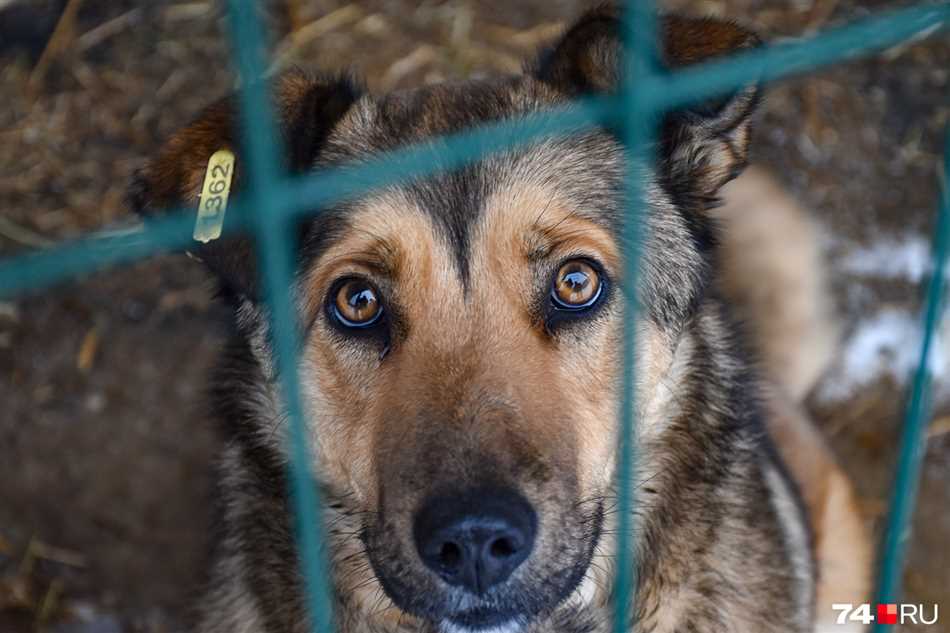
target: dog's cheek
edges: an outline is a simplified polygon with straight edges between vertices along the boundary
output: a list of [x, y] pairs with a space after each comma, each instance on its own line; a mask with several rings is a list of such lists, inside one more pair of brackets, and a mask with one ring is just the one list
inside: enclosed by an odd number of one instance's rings
[[560, 397], [557, 407], [571, 424], [577, 445], [575, 466], [580, 500], [588, 499], [602, 494], [609, 487], [613, 469], [616, 440], [615, 430], [619, 404], [618, 398], [622, 367], [622, 338], [621, 327], [622, 311], [612, 307], [598, 322], [585, 329], [580, 337], [565, 337], [558, 341], [557, 385], [550, 391]]
[[301, 391], [307, 416], [314, 462], [323, 483], [338, 494], [347, 496], [349, 504], [362, 510], [373, 510], [374, 498], [373, 489], [369, 484], [375, 477], [375, 466], [371, 449], [371, 415], [375, 378], [356, 359], [340, 354], [334, 346], [317, 333], [306, 347], [301, 365], [300, 376]]
[[[574, 423], [577, 442], [577, 466], [578, 494], [581, 501], [602, 497], [611, 487], [614, 480], [622, 398], [622, 308], [616, 307], [606, 316], [604, 324], [588, 333], [582, 345], [567, 345], [562, 341], [559, 383], [554, 393], [571, 394], [558, 405]], [[628, 396], [633, 401], [635, 430], [641, 438], [649, 438], [659, 432], [667, 420], [673, 417], [676, 403], [667, 387], [674, 369], [675, 334], [663, 329], [646, 316], [638, 320], [634, 335], [635, 353], [634, 389]]]

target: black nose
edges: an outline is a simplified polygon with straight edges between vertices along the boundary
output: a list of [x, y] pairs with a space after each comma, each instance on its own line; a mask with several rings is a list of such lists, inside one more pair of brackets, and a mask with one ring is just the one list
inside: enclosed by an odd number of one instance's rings
[[519, 494], [507, 489], [480, 489], [462, 494], [436, 497], [426, 502], [416, 516], [414, 524], [414, 536], [419, 554], [425, 564], [449, 584], [463, 587], [479, 595], [507, 579], [511, 574], [530, 554], [536, 533], [536, 515], [529, 503]]

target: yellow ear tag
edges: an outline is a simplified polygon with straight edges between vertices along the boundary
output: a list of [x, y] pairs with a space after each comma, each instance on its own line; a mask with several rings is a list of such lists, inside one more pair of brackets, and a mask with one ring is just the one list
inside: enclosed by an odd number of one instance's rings
[[209, 159], [204, 179], [193, 236], [194, 240], [206, 243], [219, 237], [222, 231], [228, 200], [234, 168], [235, 156], [230, 150], [224, 149], [215, 152]]

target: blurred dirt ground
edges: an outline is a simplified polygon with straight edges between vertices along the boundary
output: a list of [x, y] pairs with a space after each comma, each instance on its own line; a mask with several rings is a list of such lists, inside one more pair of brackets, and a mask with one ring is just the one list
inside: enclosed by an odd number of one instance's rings
[[[54, 630], [62, 632], [175, 631], [201, 571], [209, 526], [210, 458], [218, 442], [201, 413], [204, 376], [227, 329], [227, 315], [211, 301], [210, 283], [201, 268], [181, 255], [167, 255], [0, 304], [0, 631]], [[130, 174], [164, 137], [233, 85], [220, 6], [207, 2], [0, 0], [0, 256], [40, 247], [114, 223], [128, 222], [122, 196]], [[950, 123], [950, 45], [945, 38], [898, 47], [882, 55], [776, 85], [770, 91], [756, 137], [754, 159], [768, 166], [811, 207], [826, 230], [833, 286], [847, 336], [859, 331], [863, 318], [884, 308], [914, 311], [919, 305], [919, 280], [839, 265], [860, 250], [883, 240], [926, 235], [933, 224], [942, 130]], [[357, 72], [374, 91], [485, 73], [513, 72], [585, 5], [562, 0], [409, 2], [402, 0], [354, 2], [288, 0], [267, 5], [277, 64]], [[886, 507], [904, 391], [899, 380], [885, 372], [841, 397], [811, 396], [810, 406], [856, 481], [869, 522], [878, 526]], [[909, 601], [940, 605], [945, 621], [926, 630], [950, 630], [950, 428], [947, 403], [941, 401], [929, 443], [906, 581]], [[666, 7], [736, 17], [772, 38], [795, 36], [907, 3], [840, 0], [671, 0]]]

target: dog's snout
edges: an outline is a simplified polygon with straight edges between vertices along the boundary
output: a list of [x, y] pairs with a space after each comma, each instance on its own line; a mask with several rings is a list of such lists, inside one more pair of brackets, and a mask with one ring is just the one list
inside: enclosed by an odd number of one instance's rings
[[490, 588], [505, 581], [519, 565], [527, 559], [533, 547], [537, 524], [535, 512], [522, 496], [512, 491], [503, 489], [491, 489], [450, 496], [442, 496], [429, 500], [416, 515], [414, 526], [414, 536], [418, 552], [424, 564], [449, 584], [462, 587], [476, 594], [482, 594]]

